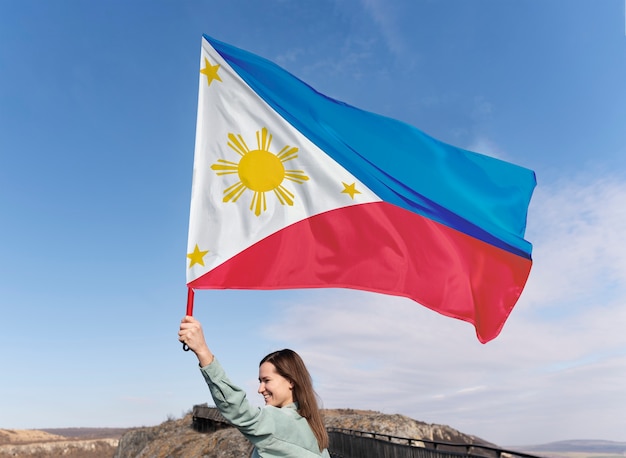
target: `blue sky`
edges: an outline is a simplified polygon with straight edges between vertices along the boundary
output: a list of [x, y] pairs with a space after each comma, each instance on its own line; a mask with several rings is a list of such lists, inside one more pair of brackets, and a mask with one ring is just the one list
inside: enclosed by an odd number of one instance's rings
[[0, 0], [0, 428], [18, 429], [84, 426], [137, 426], [157, 424], [210, 398], [192, 355], [182, 352], [176, 333], [186, 307], [185, 258], [196, 114], [200, 45], [203, 33], [273, 60], [323, 93], [356, 106], [404, 121], [447, 143], [504, 159], [537, 171], [538, 184], [529, 213], [527, 237], [534, 245], [534, 265], [527, 287], [500, 336], [486, 345], [478, 343], [471, 325], [438, 315], [408, 300], [355, 291], [199, 291], [194, 314], [203, 322], [209, 342], [235, 382], [247, 388], [256, 404], [257, 360], [276, 348], [291, 347], [303, 354], [325, 407], [370, 409], [447, 425], [505, 446], [568, 439], [626, 440], [626, 332], [626, 247], [623, 242], [626, 225], [626, 29], [623, 0], [468, 0], [152, 1]]

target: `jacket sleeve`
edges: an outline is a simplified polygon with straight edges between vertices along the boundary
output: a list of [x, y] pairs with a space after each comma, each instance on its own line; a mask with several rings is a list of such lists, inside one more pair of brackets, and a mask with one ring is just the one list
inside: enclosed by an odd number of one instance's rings
[[[247, 399], [245, 391], [231, 382], [228, 378], [224, 370], [218, 360], [214, 359], [212, 363], [200, 369], [208, 386], [216, 406], [220, 411], [224, 417], [246, 435], [256, 435], [262, 415], [262, 409], [251, 405]], [[264, 431], [266, 435], [272, 431]]]

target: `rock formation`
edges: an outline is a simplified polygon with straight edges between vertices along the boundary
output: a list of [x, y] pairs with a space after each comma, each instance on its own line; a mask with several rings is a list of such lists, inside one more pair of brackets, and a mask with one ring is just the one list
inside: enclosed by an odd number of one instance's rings
[[[251, 445], [235, 428], [229, 427], [205, 433], [196, 432], [192, 427], [192, 413], [179, 420], [170, 420], [158, 426], [135, 429], [123, 435], [114, 458], [166, 458], [171, 457], [236, 458], [249, 457]], [[394, 436], [427, 440], [489, 445], [490, 444], [476, 437], [464, 434], [448, 426], [423, 423], [401, 415], [388, 415], [371, 411], [360, 411], [348, 409], [324, 410], [325, 426], [331, 427], [379, 433]]]

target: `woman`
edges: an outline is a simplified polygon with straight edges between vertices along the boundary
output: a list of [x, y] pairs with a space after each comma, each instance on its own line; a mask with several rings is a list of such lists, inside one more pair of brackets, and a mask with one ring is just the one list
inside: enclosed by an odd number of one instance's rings
[[254, 444], [253, 458], [288, 457], [298, 458], [319, 457], [328, 457], [328, 436], [322, 421], [309, 373], [299, 355], [293, 351], [287, 349], [271, 353], [262, 360], [259, 367], [259, 392], [264, 398], [266, 404], [264, 408], [255, 407], [250, 405], [243, 390], [232, 384], [206, 343], [200, 322], [190, 316], [185, 316], [180, 325], [179, 340], [188, 346], [196, 355], [216, 406], [226, 418], [242, 432], [246, 438]]

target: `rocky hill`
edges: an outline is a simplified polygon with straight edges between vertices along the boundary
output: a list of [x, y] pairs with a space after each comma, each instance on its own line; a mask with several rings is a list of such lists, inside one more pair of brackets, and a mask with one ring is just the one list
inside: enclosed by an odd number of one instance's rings
[[62, 456], [66, 458], [111, 458], [117, 448], [119, 438], [125, 430], [99, 429], [89, 429], [80, 428], [71, 430], [57, 430], [67, 434], [52, 433], [40, 430], [16, 430], [0, 429], [0, 458], [17, 457], [44, 458]]
[[[158, 426], [135, 429], [124, 434], [121, 439], [114, 458], [159, 458], [182, 457], [224, 458], [240, 458], [249, 456], [251, 449], [249, 442], [234, 428], [228, 427], [205, 433], [196, 432], [192, 427], [192, 415], [188, 414], [180, 420], [170, 420]], [[464, 434], [448, 426], [424, 423], [401, 415], [388, 415], [371, 411], [347, 410], [324, 410], [325, 426], [373, 432], [395, 436], [429, 440], [475, 444], [492, 445], [474, 436]]]

